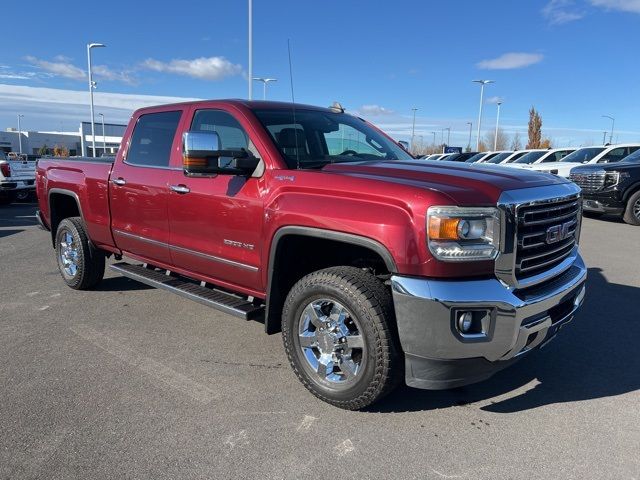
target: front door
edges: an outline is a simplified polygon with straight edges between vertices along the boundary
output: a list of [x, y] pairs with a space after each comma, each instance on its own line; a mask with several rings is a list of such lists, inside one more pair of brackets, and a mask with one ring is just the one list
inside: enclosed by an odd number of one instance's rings
[[[173, 170], [171, 174], [171, 185], [174, 189], [169, 196], [169, 219], [171, 254], [174, 265], [202, 276], [216, 280], [219, 284], [244, 288], [248, 290], [261, 290], [260, 264], [261, 254], [261, 236], [263, 220], [263, 208], [261, 194], [264, 189], [263, 180], [259, 178], [222, 174], [209, 177], [185, 176], [183, 171]], [[248, 150], [260, 157], [247, 132], [235, 117], [226, 111], [215, 109], [202, 109], [194, 112], [189, 131], [214, 131], [218, 133], [222, 150]]]
[[170, 167], [172, 154], [179, 155], [179, 143], [175, 138], [182, 114], [181, 110], [145, 113], [137, 119], [127, 150], [123, 158], [114, 165], [109, 186], [113, 236], [117, 247], [125, 253], [149, 262], [170, 265], [168, 207], [170, 177], [172, 172]]

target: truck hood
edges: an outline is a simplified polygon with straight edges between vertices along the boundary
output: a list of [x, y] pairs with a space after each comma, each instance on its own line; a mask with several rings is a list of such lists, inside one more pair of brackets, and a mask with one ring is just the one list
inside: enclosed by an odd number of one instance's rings
[[413, 161], [384, 161], [337, 163], [325, 166], [322, 171], [329, 173], [347, 175], [438, 191], [447, 195], [460, 205], [495, 204], [502, 192], [512, 190], [567, 183], [567, 180], [556, 176], [522, 169], [512, 169], [490, 164], [474, 164], [470, 165], [463, 163], [417, 160]]

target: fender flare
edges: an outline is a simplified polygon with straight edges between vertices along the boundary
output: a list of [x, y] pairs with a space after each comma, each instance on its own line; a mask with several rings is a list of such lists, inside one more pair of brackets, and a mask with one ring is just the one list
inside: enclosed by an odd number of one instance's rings
[[84, 217], [79, 197], [77, 193], [71, 190], [60, 188], [51, 188], [47, 193], [47, 202], [49, 209], [49, 221], [51, 232], [52, 238], [52, 242], [55, 247], [55, 238], [56, 232], [53, 226], [53, 213], [51, 201], [51, 194], [59, 194], [67, 196], [73, 198], [77, 206], [80, 217], [84, 222]]
[[623, 196], [623, 200], [625, 203], [629, 200], [630, 196], [636, 192], [640, 187], [640, 181], [637, 181], [626, 188], [624, 193]]
[[285, 226], [277, 230], [272, 240], [269, 253], [265, 316], [265, 331], [269, 334], [279, 331], [280, 318], [273, 318], [276, 312], [269, 309], [273, 308], [272, 295], [273, 277], [275, 269], [275, 265], [277, 250], [281, 240], [285, 237], [291, 235], [319, 238], [355, 245], [367, 248], [378, 254], [382, 259], [390, 273], [397, 272], [397, 266], [393, 257], [387, 248], [379, 242], [370, 238], [358, 235], [336, 231], [302, 226]]

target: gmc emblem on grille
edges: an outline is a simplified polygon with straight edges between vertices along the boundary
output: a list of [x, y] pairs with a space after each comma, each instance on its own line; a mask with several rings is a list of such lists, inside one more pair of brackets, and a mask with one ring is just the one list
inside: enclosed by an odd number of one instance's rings
[[573, 221], [566, 222], [562, 224], [549, 227], [546, 232], [546, 244], [552, 244], [566, 239], [573, 235], [573, 232], [570, 232], [570, 228], [575, 224], [575, 220], [571, 220]]

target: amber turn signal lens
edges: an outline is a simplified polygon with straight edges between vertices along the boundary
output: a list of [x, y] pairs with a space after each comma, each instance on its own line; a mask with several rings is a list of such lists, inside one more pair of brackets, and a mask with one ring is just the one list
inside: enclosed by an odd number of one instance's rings
[[183, 160], [183, 166], [186, 167], [205, 167], [209, 164], [208, 163], [207, 159], [203, 158], [198, 158], [184, 157]]
[[429, 216], [429, 238], [433, 240], [459, 240], [458, 229], [460, 219], [450, 218], [443, 218], [435, 216]]

